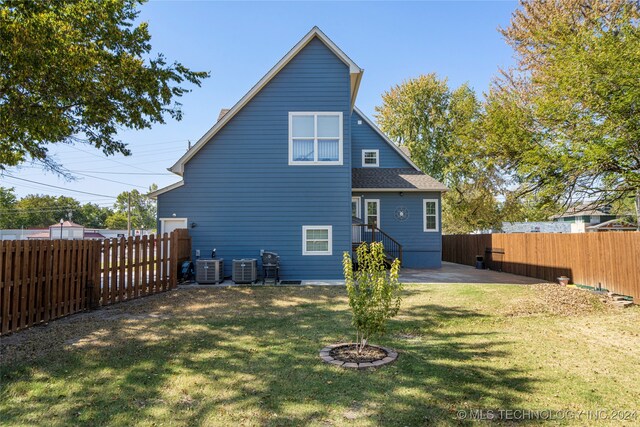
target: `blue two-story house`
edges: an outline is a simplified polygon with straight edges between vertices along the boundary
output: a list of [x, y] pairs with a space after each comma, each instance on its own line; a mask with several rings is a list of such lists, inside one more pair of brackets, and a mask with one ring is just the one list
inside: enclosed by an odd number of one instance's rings
[[[157, 199], [159, 231], [166, 232], [179, 227], [189, 228], [195, 257], [198, 250], [204, 258], [215, 247], [218, 256], [226, 259], [259, 258], [261, 249], [279, 253], [282, 278], [292, 280], [342, 278], [341, 254], [352, 250], [360, 241], [383, 241], [389, 257], [400, 257], [404, 268], [438, 268], [441, 263], [441, 193], [446, 190], [444, 185], [425, 174], [354, 105], [364, 71], [315, 26], [243, 97], [228, 111], [223, 110], [214, 126], [168, 170], [182, 177], [180, 182], [151, 193]], [[231, 275], [231, 263], [227, 261], [225, 275]]]

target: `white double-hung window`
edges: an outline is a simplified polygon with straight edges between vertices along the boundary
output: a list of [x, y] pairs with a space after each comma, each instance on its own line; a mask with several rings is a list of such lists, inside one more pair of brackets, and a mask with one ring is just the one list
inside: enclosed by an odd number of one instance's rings
[[289, 112], [289, 165], [343, 165], [343, 119], [342, 112]]
[[303, 237], [302, 241], [303, 247], [303, 255], [332, 255], [332, 226], [303, 226], [302, 229]]
[[438, 199], [423, 199], [423, 224], [425, 232], [439, 231], [439, 210], [438, 206], [439, 202]]

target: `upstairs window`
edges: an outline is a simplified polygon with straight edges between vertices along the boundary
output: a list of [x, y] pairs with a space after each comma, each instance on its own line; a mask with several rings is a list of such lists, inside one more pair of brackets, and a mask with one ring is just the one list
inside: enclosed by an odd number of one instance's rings
[[289, 165], [343, 165], [343, 145], [342, 122], [343, 118], [341, 112], [289, 112]]
[[379, 165], [379, 150], [375, 149], [377, 150], [362, 150], [362, 167], [378, 167]]

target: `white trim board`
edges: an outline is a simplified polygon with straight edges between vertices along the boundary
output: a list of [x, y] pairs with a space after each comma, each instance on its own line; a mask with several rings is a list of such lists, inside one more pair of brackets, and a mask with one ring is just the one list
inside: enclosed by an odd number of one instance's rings
[[151, 198], [156, 199], [158, 195], [160, 195], [170, 191], [176, 188], [178, 188], [184, 185], [184, 181], [182, 180], [151, 192], [146, 195]]
[[443, 193], [449, 190], [445, 188], [441, 189], [427, 189], [405, 188], [352, 188], [352, 193], [356, 193], [379, 192], [412, 192], [427, 193], [431, 192], [436, 193]]
[[348, 66], [351, 77], [351, 107], [353, 108], [357, 93], [364, 70], [358, 66], [332, 41], [316, 26], [315, 26], [255, 85], [219, 120], [168, 170], [179, 175], [184, 174], [184, 165], [219, 131], [292, 60], [310, 41], [317, 37], [321, 41], [341, 60]]

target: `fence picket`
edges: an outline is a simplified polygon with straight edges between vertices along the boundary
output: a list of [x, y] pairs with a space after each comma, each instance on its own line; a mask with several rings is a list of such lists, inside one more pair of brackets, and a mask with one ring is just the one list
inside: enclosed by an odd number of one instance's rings
[[600, 286], [614, 292], [634, 297], [636, 303], [640, 302], [640, 232], [600, 232], [598, 233], [564, 234], [542, 233], [475, 235], [443, 235], [443, 261], [471, 265], [475, 265], [475, 255], [482, 255], [486, 247], [499, 247], [505, 250], [502, 266], [503, 271], [515, 274], [525, 275], [555, 282], [560, 275], [571, 277], [573, 282], [594, 287]]
[[0, 333], [4, 335], [35, 325], [89, 309], [173, 289], [177, 286], [178, 260], [189, 259], [191, 253], [190, 238], [186, 230], [176, 230], [170, 234], [165, 233], [157, 239], [155, 235], [132, 238], [97, 241], [46, 240], [40, 241], [0, 241]]

